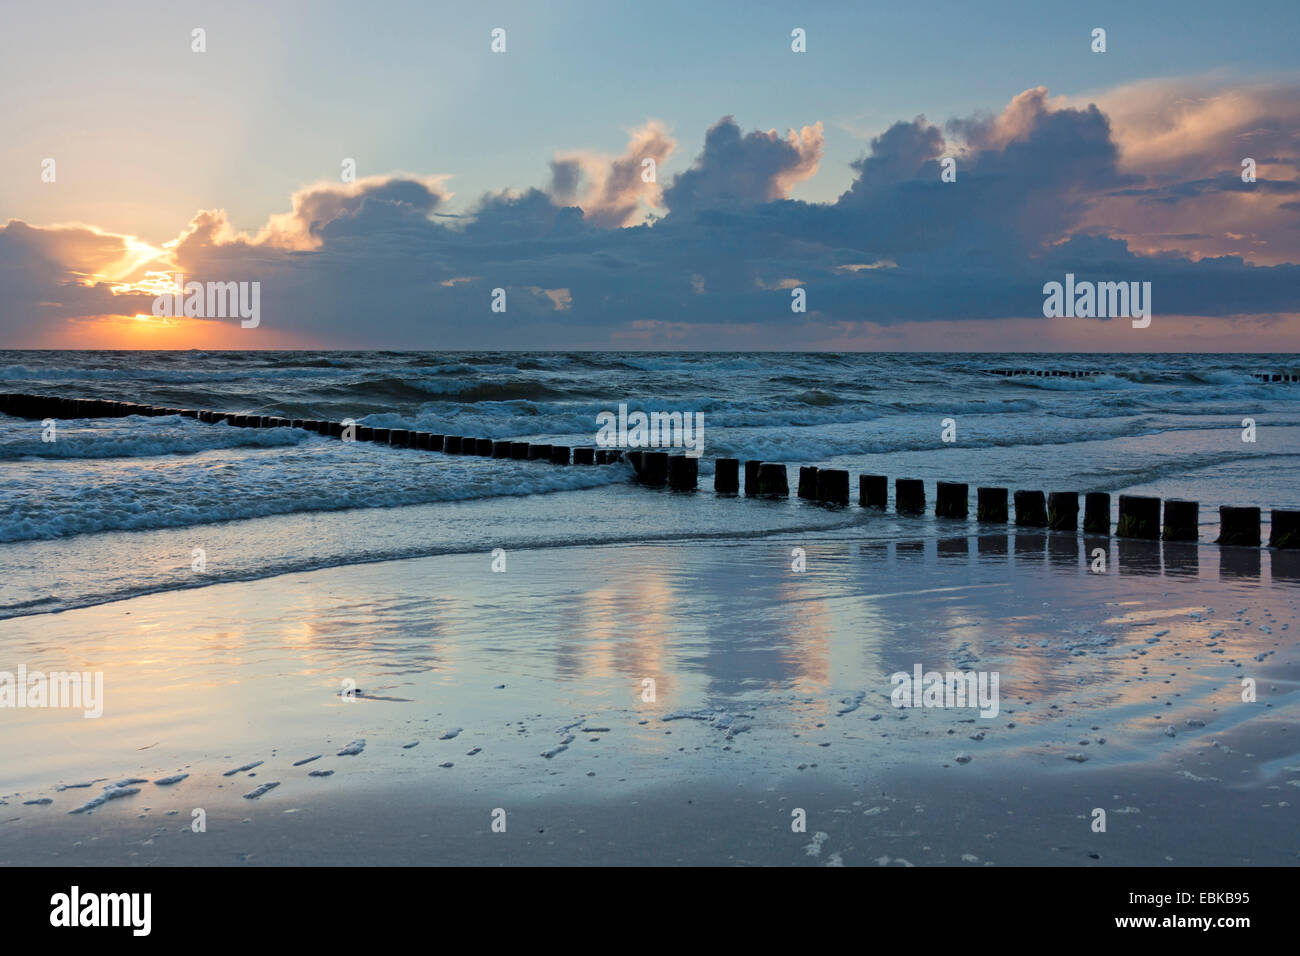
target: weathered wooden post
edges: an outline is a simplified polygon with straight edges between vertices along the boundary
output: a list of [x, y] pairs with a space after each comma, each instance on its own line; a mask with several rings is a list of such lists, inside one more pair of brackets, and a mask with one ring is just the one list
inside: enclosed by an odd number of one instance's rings
[[595, 449], [588, 447], [575, 447], [573, 450], [573, 465], [593, 465], [595, 462]]
[[757, 491], [759, 495], [771, 497], [788, 497], [789, 490], [786, 465], [778, 463], [764, 463], [760, 464], [758, 476]]
[[859, 476], [859, 506], [885, 510], [888, 503], [888, 476], [863, 474]]
[[698, 479], [698, 458], [683, 455], [669, 455], [667, 462], [667, 478], [670, 489], [677, 491], [691, 491], [696, 490]]
[[964, 519], [968, 517], [968, 485], [964, 483], [944, 482], [938, 482], [936, 490], [935, 515], [939, 517], [958, 519]]
[[817, 496], [817, 480], [818, 468], [814, 466], [805, 466], [799, 468], [799, 476], [797, 492], [797, 497], [814, 501]]
[[895, 482], [895, 513], [924, 514], [926, 502], [923, 481], [919, 479], [905, 478], [898, 478]]
[[1226, 505], [1219, 508], [1219, 528], [1218, 545], [1239, 545], [1245, 548], [1258, 548], [1260, 544], [1260, 510], [1255, 507], [1231, 507]]
[[1048, 522], [1044, 492], [1040, 491], [1028, 490], [1018, 490], [1014, 492], [1015, 522], [1016, 526], [1031, 527], [1046, 527]]
[[1008, 488], [996, 487], [978, 487], [977, 492], [977, 521], [985, 523], [1007, 523], [1009, 518], [1008, 502], [1009, 498]]
[[666, 483], [668, 475], [668, 454], [664, 452], [642, 452], [641, 457], [641, 466], [637, 477], [641, 483], [652, 486], [662, 486]]
[[1083, 529], [1085, 534], [1110, 536], [1110, 528], [1111, 502], [1109, 493], [1092, 492], [1085, 494], [1085, 511]]
[[715, 460], [715, 479], [714, 486], [716, 494], [735, 495], [739, 493], [739, 460], [735, 458], [720, 458]]
[[760, 470], [762, 463], [760, 460], [746, 460], [744, 464], [745, 474], [745, 495], [750, 496], [759, 494], [759, 482]]
[[1047, 500], [1047, 508], [1048, 526], [1051, 530], [1077, 532], [1078, 526], [1079, 501], [1077, 492], [1049, 492]]
[[1197, 541], [1199, 533], [1199, 502], [1176, 499], [1168, 499], [1163, 502], [1163, 523], [1162, 536], [1164, 541]]
[[1271, 522], [1269, 546], [1278, 549], [1293, 549], [1300, 548], [1300, 511], [1272, 509], [1271, 514]]
[[1119, 500], [1119, 517], [1116, 527], [1116, 536], [1154, 540], [1159, 538], [1160, 528], [1160, 499], [1156, 497], [1120, 495]]
[[849, 504], [850, 491], [849, 486], [849, 474], [847, 470], [835, 469], [821, 469], [816, 471], [816, 500], [823, 503], [845, 506]]

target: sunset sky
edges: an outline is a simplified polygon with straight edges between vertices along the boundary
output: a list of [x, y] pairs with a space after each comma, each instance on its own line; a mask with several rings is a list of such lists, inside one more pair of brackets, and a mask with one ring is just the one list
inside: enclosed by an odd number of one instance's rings
[[[1294, 0], [1064, 4], [1024, 2], [694, 3], [65, 3], [8, 5], [0, 43], [0, 348], [647, 348], [1205, 350], [1300, 351], [1300, 14]], [[1042, 286], [1069, 273], [1100, 281], [1151, 281], [1154, 321], [1144, 330], [1124, 320], [1044, 319]], [[260, 325], [241, 329], [238, 319], [153, 317], [153, 296], [176, 271], [195, 281], [260, 282]], [[791, 312], [791, 289], [806, 290], [807, 312]], [[956, 182], [940, 180], [942, 158], [956, 159]], [[791, 51], [792, 29], [806, 30], [807, 53]], [[1106, 29], [1106, 53], [1090, 50], [1095, 27]], [[505, 29], [506, 52], [491, 52], [493, 28]], [[1242, 182], [1242, 159], [1255, 159], [1257, 181]], [[506, 290], [506, 312], [491, 311], [494, 288]], [[656, 182], [643, 182], [644, 159], [656, 161]], [[355, 160], [356, 182], [342, 181], [344, 161]], [[205, 53], [192, 50], [194, 29], [204, 30]]]

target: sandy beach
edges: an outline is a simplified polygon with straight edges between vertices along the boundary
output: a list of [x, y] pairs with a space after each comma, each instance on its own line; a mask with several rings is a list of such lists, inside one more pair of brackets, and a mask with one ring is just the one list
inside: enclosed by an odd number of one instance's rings
[[[0, 864], [243, 865], [459, 864], [1156, 865], [1294, 864], [1300, 859], [1297, 604], [1300, 562], [1283, 552], [1150, 544], [1036, 532], [935, 534], [935, 521], [862, 516], [850, 527], [748, 537], [510, 550], [506, 572], [492, 572], [490, 553], [437, 555], [231, 582], [0, 622], [0, 642], [20, 652], [29, 669], [102, 671], [103, 717], [58, 708], [10, 710], [0, 749]], [[999, 674], [999, 711], [893, 706], [890, 675], [916, 668]], [[114, 785], [131, 792], [72, 813]], [[1092, 573], [1096, 547], [1107, 554], [1106, 573]], [[1243, 678], [1254, 682], [1255, 701], [1243, 702]], [[1096, 809], [1106, 810], [1105, 832], [1095, 831]]]

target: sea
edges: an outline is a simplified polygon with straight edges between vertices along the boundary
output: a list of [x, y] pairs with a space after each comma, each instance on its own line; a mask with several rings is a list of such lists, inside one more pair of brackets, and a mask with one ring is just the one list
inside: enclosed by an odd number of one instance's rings
[[[1298, 355], [901, 353], [0, 351], [0, 391], [125, 400], [175, 407], [333, 420], [486, 438], [594, 445], [603, 411], [701, 413], [704, 428], [699, 491], [683, 494], [637, 486], [627, 463], [592, 467], [468, 457], [331, 439], [296, 429], [248, 429], [175, 416], [57, 420], [52, 437], [43, 422], [0, 416], [0, 618], [56, 612], [155, 592], [435, 554], [507, 553], [513, 549], [833, 533], [862, 540], [923, 539], [955, 534], [952, 521], [786, 501], [720, 497], [712, 492], [713, 460], [721, 456], [779, 462], [810, 465], [925, 480], [930, 501], [938, 480], [1030, 490], [1152, 494], [1200, 501], [1201, 542], [1213, 542], [1220, 506], [1300, 508], [1300, 383], [1258, 381], [1257, 374], [1300, 374]], [[1003, 375], [1006, 369], [1074, 372], [1073, 376]]]

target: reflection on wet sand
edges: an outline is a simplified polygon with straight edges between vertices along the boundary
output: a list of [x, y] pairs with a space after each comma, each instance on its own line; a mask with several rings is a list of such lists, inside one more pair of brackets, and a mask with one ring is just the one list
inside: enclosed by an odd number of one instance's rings
[[1275, 550], [1270, 552], [1271, 566], [1271, 579], [1276, 582], [1300, 582], [1300, 552]]
[[[29, 655], [28, 666], [76, 665], [105, 672], [106, 713], [69, 746], [66, 723], [56, 711], [20, 711], [3, 743], [5, 766], [18, 768], [25, 788], [136, 770], [154, 774], [211, 760], [327, 750], [327, 742], [367, 737], [367, 764], [434, 773], [443, 763], [421, 764], [427, 750], [399, 750], [427, 728], [464, 727], [464, 750], [481, 747], [467, 781], [498, 773], [539, 780], [592, 770], [636, 783], [670, 775], [717, 775], [721, 753], [746, 775], [813, 765], [852, 777], [910, 761], [936, 766], [974, 733], [967, 711], [899, 713], [890, 703], [890, 674], [914, 669], [999, 672], [1003, 713], [977, 742], [980, 759], [1009, 754], [1056, 760], [1081, 737], [1080, 725], [1106, 727], [1107, 745], [1089, 750], [1090, 760], [1141, 759], [1155, 752], [1168, 721], [1232, 709], [1237, 669], [1294, 646], [1281, 632], [1300, 594], [1300, 568], [1290, 555], [1271, 553], [1271, 583], [1260, 581], [1260, 551], [1088, 538], [1024, 530], [885, 542], [852, 529], [834, 534], [665, 545], [623, 545], [514, 552], [504, 575], [480, 555], [449, 555], [142, 597], [129, 602], [4, 622], [0, 638]], [[609, 728], [616, 747], [583, 738], [554, 756], [555, 730], [581, 718]], [[342, 702], [336, 692], [345, 680], [400, 703]], [[1104, 550], [1105, 572], [1093, 572], [1093, 549]], [[646, 679], [655, 683], [654, 699], [641, 696]], [[745, 729], [709, 717], [744, 718]], [[794, 569], [793, 550], [803, 553], [804, 571]], [[1255, 557], [1242, 578], [1241, 557]]]
[[940, 558], [963, 559], [968, 559], [970, 552], [970, 540], [967, 536], [939, 539], [937, 543], [937, 553]]
[[1221, 580], [1247, 578], [1258, 579], [1261, 574], [1262, 555], [1260, 548], [1225, 547], [1219, 548], [1219, 574]]
[[1115, 541], [1118, 554], [1118, 567], [1121, 574], [1142, 575], [1160, 575], [1162, 571], [1160, 542], [1154, 541], [1118, 537]]

